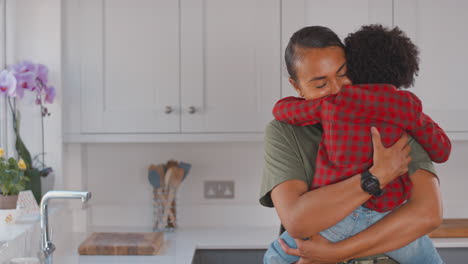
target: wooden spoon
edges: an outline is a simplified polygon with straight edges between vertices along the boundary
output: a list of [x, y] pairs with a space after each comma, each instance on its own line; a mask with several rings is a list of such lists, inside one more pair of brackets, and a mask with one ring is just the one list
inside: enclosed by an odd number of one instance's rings
[[168, 184], [169, 192], [168, 197], [164, 206], [164, 212], [161, 221], [159, 221], [160, 225], [159, 227], [160, 229], [164, 228], [164, 223], [167, 223], [167, 219], [169, 214], [170, 208], [170, 206], [175, 198], [175, 195], [178, 187], [182, 181], [184, 177], [184, 170], [180, 168], [176, 167], [172, 167], [167, 170], [166, 177], [169, 173], [169, 180]]
[[167, 170], [172, 167], [178, 167], [178, 161], [174, 160], [168, 160], [166, 164], [166, 168]]
[[[167, 169], [164, 181], [163, 189], [164, 197], [167, 202], [169, 193], [170, 187], [170, 180], [172, 176], [174, 173], [172, 168], [176, 167], [177, 162], [173, 161], [168, 161], [167, 165], [165, 166], [169, 169]], [[172, 224], [173, 223], [174, 223], [173, 227], [175, 227], [175, 221], [176, 223], [175, 214], [175, 208], [170, 208], [169, 213], [169, 218]], [[174, 207], [174, 206], [173, 202], [170, 206]], [[166, 204], [165, 206], [162, 208], [166, 208]], [[170, 226], [171, 226], [169, 222], [168, 224]]]
[[[149, 180], [153, 187], [153, 193], [154, 199], [158, 201], [165, 200], [166, 198], [166, 194], [164, 193], [165, 189], [165, 171], [164, 166], [166, 165], [162, 164], [155, 165], [151, 164], [148, 170], [149, 171], [148, 176]], [[163, 211], [160, 207], [155, 207], [157, 211], [155, 215], [160, 215], [164, 212]], [[157, 224], [155, 222], [155, 228]]]

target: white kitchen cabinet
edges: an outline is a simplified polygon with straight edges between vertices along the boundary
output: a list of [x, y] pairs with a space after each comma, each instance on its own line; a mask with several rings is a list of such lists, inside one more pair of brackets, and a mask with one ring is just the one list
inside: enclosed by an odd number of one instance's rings
[[465, 78], [466, 72], [466, 64], [468, 60], [468, 33], [466, 29], [468, 22], [468, 17], [466, 13], [468, 9], [468, 2], [461, 0], [395, 0], [395, 6], [394, 17], [395, 25], [400, 27], [404, 30], [420, 49], [420, 73], [416, 80], [414, 91], [421, 99], [423, 103], [424, 111], [432, 117], [449, 135], [453, 139], [468, 139], [468, 91]]
[[293, 32], [307, 25], [322, 25], [332, 28], [342, 39], [365, 24], [376, 23], [401, 26], [421, 49], [421, 71], [413, 90], [422, 99], [425, 111], [447, 131], [452, 139], [468, 139], [468, 106], [464, 102], [468, 95], [467, 89], [463, 89], [464, 63], [468, 58], [468, 34], [463, 30], [468, 21], [463, 11], [468, 9], [468, 3], [458, 0], [407, 0], [333, 0], [329, 1], [311, 0], [157, 0], [64, 0], [63, 56], [64, 60], [64, 139], [70, 142], [182, 141], [259, 140], [265, 124], [272, 119], [271, 108], [278, 98], [296, 94], [289, 83], [283, 56], [288, 41]]
[[280, 41], [280, 0], [179, 0], [66, 0], [64, 6], [64, 32], [65, 102], [65, 137], [66, 141], [102, 142], [107, 141], [190, 141], [190, 136], [221, 139], [228, 134], [228, 139], [239, 140], [249, 138], [249, 134], [260, 140], [265, 125], [272, 119], [271, 110], [274, 104], [280, 97], [280, 62], [281, 58]]
[[182, 65], [181, 78], [182, 132], [263, 132], [265, 126], [272, 118], [271, 111], [274, 104], [280, 97], [280, 63], [282, 51], [280, 45], [280, 0], [182, 0]]
[[[321, 25], [329, 28], [335, 32], [342, 40], [350, 33], [355, 31], [363, 25], [368, 24], [377, 23], [388, 26], [392, 26], [392, 0], [332, 0], [328, 1], [316, 0], [288, 0], [283, 1], [282, 12], [282, 51], [284, 51], [292, 34], [301, 28], [307, 26]], [[289, 83], [287, 70], [282, 59], [282, 97], [289, 96], [298, 96], [293, 88]]]
[[180, 60], [179, 56], [180, 42], [180, 9], [178, 1], [168, 0], [109, 0], [80, 0], [81, 27], [81, 83], [82, 99], [81, 103], [82, 123], [81, 133], [131, 133], [176, 132], [180, 131], [180, 97]]

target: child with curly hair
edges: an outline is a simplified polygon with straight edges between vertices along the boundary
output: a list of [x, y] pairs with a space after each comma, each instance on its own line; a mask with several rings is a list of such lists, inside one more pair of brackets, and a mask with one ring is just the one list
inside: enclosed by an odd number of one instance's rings
[[[451, 143], [444, 131], [428, 116], [422, 112], [421, 102], [412, 92], [400, 90], [412, 86], [419, 69], [418, 49], [399, 28], [388, 29], [380, 25], [367, 25], [345, 38], [345, 49], [348, 69], [346, 75], [355, 84], [343, 86], [339, 92], [321, 97], [315, 92], [312, 96], [298, 85], [294, 87], [301, 97], [289, 97], [279, 100], [272, 111], [277, 120], [295, 125], [303, 126], [321, 123], [323, 127], [323, 136], [318, 151], [315, 174], [313, 178], [311, 189], [315, 189], [341, 181], [355, 174], [361, 174], [361, 188], [373, 196], [367, 202], [337, 224], [319, 233], [331, 242], [338, 242], [354, 235], [367, 228], [404, 203], [410, 197], [412, 184], [407, 174], [398, 177], [381, 189], [379, 181], [369, 170], [372, 164], [372, 142], [370, 128], [374, 127], [381, 131], [382, 144], [388, 148], [406, 132], [419, 142], [434, 162], [444, 162], [448, 159], [451, 149]], [[402, 248], [386, 254], [400, 263], [443, 263], [429, 238], [424, 236]], [[285, 254], [276, 240], [271, 245], [264, 257], [264, 263], [293, 263], [298, 261], [298, 257]], [[290, 247], [296, 247], [294, 240], [286, 231], [280, 237]], [[294, 45], [287, 47], [295, 50]]]

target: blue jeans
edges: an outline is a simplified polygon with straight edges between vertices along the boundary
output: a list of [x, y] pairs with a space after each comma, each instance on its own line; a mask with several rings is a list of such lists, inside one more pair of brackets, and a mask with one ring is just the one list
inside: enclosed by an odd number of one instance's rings
[[[319, 233], [330, 242], [337, 242], [350, 237], [364, 230], [381, 219], [390, 212], [380, 213], [361, 206], [337, 224]], [[386, 253], [385, 254], [401, 264], [439, 264], [444, 263], [431, 241], [427, 236], [423, 236], [402, 248]], [[283, 251], [278, 241], [276, 239], [270, 246], [264, 256], [264, 264], [286, 264], [293, 263], [299, 260], [300, 257], [288, 255]], [[297, 248], [295, 241], [286, 231], [280, 236], [290, 248]]]

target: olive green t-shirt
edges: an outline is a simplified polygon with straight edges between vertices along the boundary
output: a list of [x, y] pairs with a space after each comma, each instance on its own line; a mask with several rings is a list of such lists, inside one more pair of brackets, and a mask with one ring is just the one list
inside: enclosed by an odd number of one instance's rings
[[[291, 180], [302, 180], [310, 187], [315, 170], [317, 151], [321, 139], [322, 131], [320, 125], [298, 126], [290, 125], [273, 119], [266, 127], [264, 137], [264, 160], [263, 175], [260, 194], [260, 203], [264, 206], [269, 207], [273, 207], [273, 203], [271, 199], [270, 193], [273, 188], [284, 181]], [[413, 174], [418, 169], [424, 169], [436, 175], [432, 162], [424, 149], [412, 138], [410, 138], [411, 154], [412, 160], [409, 166], [409, 175]]]

